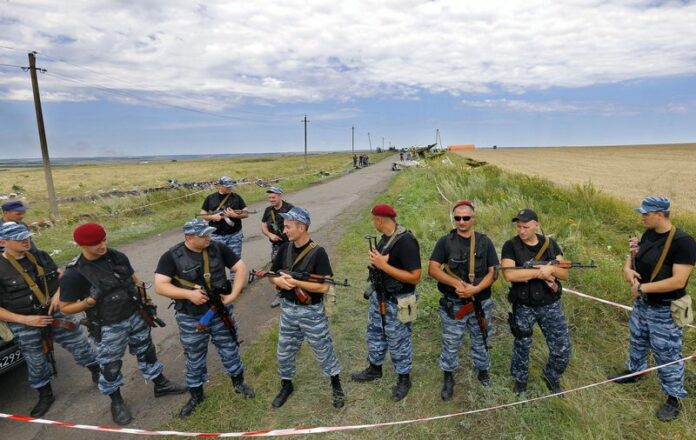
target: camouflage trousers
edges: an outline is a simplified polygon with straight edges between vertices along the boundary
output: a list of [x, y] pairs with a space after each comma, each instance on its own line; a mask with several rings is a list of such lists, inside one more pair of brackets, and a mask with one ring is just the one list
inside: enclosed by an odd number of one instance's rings
[[[51, 370], [42, 347], [41, 334], [41, 328], [17, 323], [8, 323], [13, 333], [26, 362], [28, 373], [28, 380], [31, 388], [37, 389], [42, 387], [51, 382]], [[77, 364], [83, 367], [97, 365], [96, 351], [80, 327], [78, 318], [74, 316], [64, 316], [60, 311], [53, 314], [54, 318], [69, 321], [75, 324], [75, 328], [71, 330], [60, 328], [52, 328], [54, 341], [71, 353]]]
[[[629, 343], [629, 357], [626, 363], [627, 369], [633, 372], [642, 370], [648, 367], [648, 353], [652, 351], [655, 363], [659, 365], [681, 359], [683, 329], [674, 324], [669, 304], [656, 306], [648, 305], [643, 299], [637, 299], [634, 304], [629, 321], [630, 338]], [[688, 395], [684, 385], [684, 378], [685, 368], [683, 363], [678, 363], [658, 370], [658, 375], [664, 392], [669, 396], [684, 398]]]
[[[543, 373], [552, 382], [557, 382], [569, 363], [571, 351], [571, 345], [566, 318], [563, 313], [560, 300], [547, 305], [535, 306], [518, 305], [515, 310], [515, 318], [520, 331], [531, 334], [534, 324], [538, 323], [546, 340], [549, 351], [549, 357]], [[529, 352], [532, 342], [532, 336], [514, 339], [511, 367], [511, 374], [517, 382], [528, 382]]]
[[[464, 338], [465, 333], [469, 332], [471, 343], [471, 356], [473, 367], [479, 371], [490, 370], [490, 356], [484, 344], [483, 337], [474, 311], [466, 315], [460, 320], [450, 318], [442, 307], [439, 308], [439, 314], [441, 318], [443, 333], [443, 342], [442, 351], [439, 360], [440, 367], [443, 371], [452, 372], [457, 368], [459, 363], [458, 354], [461, 348]], [[492, 315], [493, 303], [492, 299], [482, 300], [482, 306], [488, 326], [489, 337], [492, 333]], [[461, 305], [455, 305], [455, 312]]]
[[[189, 388], [202, 386], [207, 380], [207, 357], [209, 341], [214, 344], [227, 374], [231, 376], [237, 376], [244, 371], [238, 348], [230, 332], [220, 317], [216, 314], [205, 331], [199, 333], [195, 327], [199, 321], [200, 317], [177, 312], [176, 317], [179, 328], [180, 340], [184, 351], [186, 372], [186, 383]], [[231, 304], [226, 307], [231, 317], [235, 307]]]
[[280, 313], [279, 336], [277, 349], [278, 369], [279, 374], [282, 379], [292, 380], [296, 372], [296, 356], [304, 339], [306, 339], [313, 351], [322, 371], [330, 377], [340, 373], [340, 367], [329, 330], [329, 324], [326, 316], [323, 302], [318, 304], [310, 305], [298, 305], [281, 297], [280, 304], [281, 309]]
[[101, 340], [97, 345], [97, 359], [101, 368], [101, 372], [98, 385], [101, 393], [105, 395], [110, 395], [124, 385], [123, 376], [121, 370], [121, 361], [125, 353], [126, 345], [129, 348], [129, 352], [137, 358], [138, 367], [146, 380], [151, 380], [160, 375], [164, 366], [157, 360], [155, 347], [151, 339], [150, 328], [136, 310], [129, 318], [113, 324], [109, 324], [101, 326]]
[[368, 360], [372, 365], [382, 365], [388, 349], [396, 374], [410, 374], [412, 367], [413, 354], [412, 343], [412, 328], [411, 323], [404, 324], [397, 319], [397, 302], [385, 301], [386, 309], [384, 333], [382, 327], [382, 318], [379, 311], [379, 305], [377, 294], [374, 290], [370, 296], [367, 332]]

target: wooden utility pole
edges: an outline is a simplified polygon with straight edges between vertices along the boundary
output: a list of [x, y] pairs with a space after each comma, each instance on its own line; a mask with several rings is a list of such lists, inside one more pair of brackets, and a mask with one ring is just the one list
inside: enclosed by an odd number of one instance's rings
[[352, 148], [351, 150], [353, 154], [354, 152], [354, 131], [355, 127], [353, 125], [352, 128], [352, 141], [351, 146], [352, 144]]
[[28, 53], [29, 64], [29, 68], [32, 84], [35, 107], [42, 157], [45, 177], [50, 205], [51, 214], [55, 218], [59, 218], [59, 213], [57, 200], [53, 183], [45, 130], [37, 75], [36, 72], [35, 53]]
[[384, 137], [382, 137], [382, 150], [384, 150]]
[[372, 147], [370, 134], [368, 131], [368, 137], [370, 152], [372, 152]]
[[303, 120], [304, 124], [304, 155], [305, 169], [309, 168], [308, 167], [307, 156], [307, 123], [309, 122], [306, 115], [305, 115]]

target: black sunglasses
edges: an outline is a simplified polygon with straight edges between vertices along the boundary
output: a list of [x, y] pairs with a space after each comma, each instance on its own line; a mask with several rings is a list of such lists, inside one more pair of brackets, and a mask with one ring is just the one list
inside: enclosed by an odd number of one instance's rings
[[453, 216], [454, 221], [470, 221], [472, 218], [472, 216]]

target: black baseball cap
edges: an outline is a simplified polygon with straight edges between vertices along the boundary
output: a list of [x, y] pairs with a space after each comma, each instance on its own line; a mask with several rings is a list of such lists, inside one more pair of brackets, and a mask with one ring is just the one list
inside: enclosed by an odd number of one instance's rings
[[517, 214], [512, 220], [512, 222], [516, 222], [521, 221], [521, 222], [538, 221], [538, 217], [536, 213], [531, 209], [527, 208], [523, 208], [525, 209], [520, 210]]

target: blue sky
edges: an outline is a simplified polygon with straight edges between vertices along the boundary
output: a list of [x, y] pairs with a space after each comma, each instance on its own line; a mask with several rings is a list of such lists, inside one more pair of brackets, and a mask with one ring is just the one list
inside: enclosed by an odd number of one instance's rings
[[38, 137], [28, 74], [15, 66], [27, 66], [27, 50], [38, 50], [38, 65], [49, 71], [39, 75], [50, 152], [53, 157], [299, 151], [303, 148], [302, 116], [309, 115], [309, 151], [350, 149], [351, 126], [355, 126], [356, 148], [368, 148], [368, 131], [374, 146], [404, 146], [432, 143], [438, 128], [444, 144], [473, 143], [482, 147], [696, 142], [696, 5], [686, 1], [620, 0], [442, 2], [398, 1], [303, 1], [207, 2], [203, 5], [182, 0], [129, 2], [76, 0], [68, 3], [43, 0], [17, 2], [9, 0], [0, 7], [0, 158], [39, 157]]

